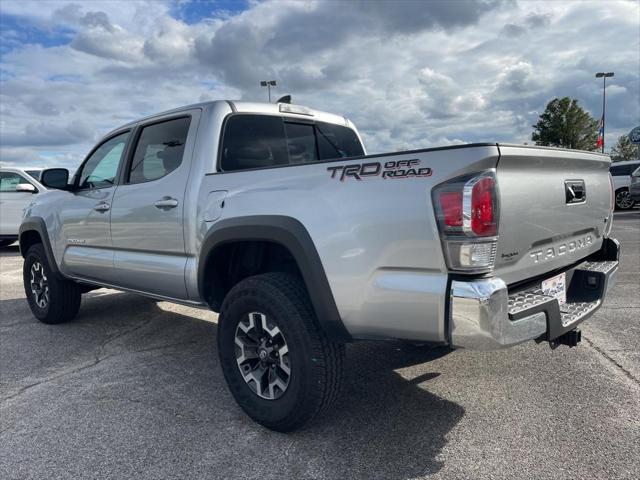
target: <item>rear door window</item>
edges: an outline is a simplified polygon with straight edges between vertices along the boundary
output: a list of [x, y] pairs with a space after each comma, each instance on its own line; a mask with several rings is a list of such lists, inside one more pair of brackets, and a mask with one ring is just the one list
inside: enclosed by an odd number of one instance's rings
[[189, 116], [162, 122], [143, 127], [137, 143], [128, 176], [128, 183], [142, 183], [162, 178], [176, 169], [181, 165], [191, 119]]

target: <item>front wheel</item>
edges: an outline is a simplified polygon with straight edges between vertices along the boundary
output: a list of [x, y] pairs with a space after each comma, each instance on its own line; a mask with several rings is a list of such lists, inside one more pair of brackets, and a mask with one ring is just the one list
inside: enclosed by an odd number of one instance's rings
[[616, 192], [615, 199], [615, 205], [616, 209], [621, 210], [627, 210], [633, 207], [634, 203], [633, 199], [631, 197], [630, 193], [628, 189], [621, 189]]
[[73, 319], [78, 313], [81, 301], [81, 290], [77, 283], [67, 280], [53, 273], [50, 267], [42, 244], [34, 244], [27, 252], [23, 266], [23, 278], [24, 288], [28, 303], [32, 312], [37, 319], [44, 323], [51, 324], [57, 324], [67, 322]]
[[330, 341], [320, 329], [304, 285], [298, 277], [283, 273], [267, 273], [245, 279], [232, 288], [223, 303], [219, 318], [218, 347], [221, 366], [230, 390], [238, 404], [253, 420], [270, 429], [283, 432], [295, 430], [305, 424], [336, 399], [341, 382], [344, 356], [344, 346]]

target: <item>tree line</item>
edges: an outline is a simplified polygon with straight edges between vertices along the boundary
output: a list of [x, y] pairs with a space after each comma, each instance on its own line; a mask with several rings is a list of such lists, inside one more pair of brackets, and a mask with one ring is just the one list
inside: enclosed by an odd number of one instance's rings
[[[533, 127], [532, 140], [536, 145], [594, 151], [598, 148], [597, 143], [599, 127], [599, 122], [580, 106], [578, 100], [567, 97], [552, 99], [547, 105], [539, 120]], [[627, 135], [623, 135], [618, 138], [617, 143], [609, 153], [613, 161], [632, 160], [638, 158], [638, 146], [631, 143]]]

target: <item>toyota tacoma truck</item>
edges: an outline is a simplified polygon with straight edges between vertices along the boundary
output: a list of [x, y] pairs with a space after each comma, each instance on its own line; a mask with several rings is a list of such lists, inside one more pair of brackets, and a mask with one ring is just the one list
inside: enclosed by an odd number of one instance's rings
[[355, 126], [346, 118], [297, 105], [215, 101], [181, 108], [132, 122], [112, 131], [93, 148], [70, 181], [66, 169], [43, 170], [40, 181], [49, 188], [26, 209], [19, 235], [26, 298], [35, 317], [48, 325], [69, 321], [78, 313], [82, 293], [101, 286], [218, 312], [217, 343], [221, 368], [233, 396], [251, 418], [270, 429], [287, 432], [301, 427], [335, 399], [340, 387], [346, 343], [358, 340], [390, 339], [479, 350], [501, 349], [528, 341], [575, 346], [580, 339], [579, 324], [599, 308], [617, 273], [619, 242], [609, 237], [614, 203], [608, 156], [589, 152], [487, 143], [367, 155]]

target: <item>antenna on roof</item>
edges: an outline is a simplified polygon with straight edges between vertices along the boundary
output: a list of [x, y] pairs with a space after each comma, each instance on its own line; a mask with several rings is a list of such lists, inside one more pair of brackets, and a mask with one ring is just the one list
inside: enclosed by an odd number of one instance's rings
[[291, 95], [285, 95], [278, 99], [276, 103], [282, 103], [291, 104], [292, 100], [292, 99]]

